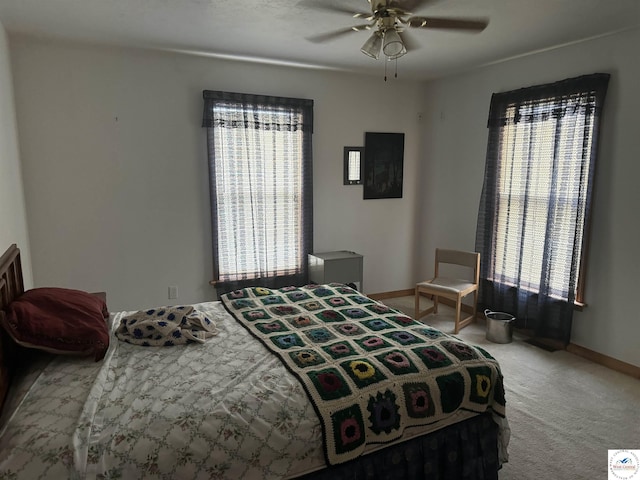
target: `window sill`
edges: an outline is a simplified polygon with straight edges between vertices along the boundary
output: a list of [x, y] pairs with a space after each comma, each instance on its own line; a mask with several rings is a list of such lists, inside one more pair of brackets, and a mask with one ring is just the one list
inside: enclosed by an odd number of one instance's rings
[[[573, 304], [574, 310], [581, 311], [586, 307], [588, 307], [586, 303], [580, 301], [574, 300]], [[494, 280], [490, 281], [495, 284], [500, 284], [508, 287], [514, 289], [518, 288], [514, 283], [506, 282], [499, 282]], [[521, 289], [528, 291], [531, 294], [536, 295], [540, 293], [533, 289], [521, 287]], [[550, 297], [556, 300], [563, 301], [561, 297], [557, 295], [550, 295]]]

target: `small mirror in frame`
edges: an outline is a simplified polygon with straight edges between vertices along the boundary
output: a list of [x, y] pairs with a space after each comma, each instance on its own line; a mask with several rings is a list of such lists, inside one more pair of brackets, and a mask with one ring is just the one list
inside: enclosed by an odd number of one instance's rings
[[362, 178], [364, 155], [364, 147], [344, 147], [344, 177], [343, 185], [360, 185], [363, 183]]

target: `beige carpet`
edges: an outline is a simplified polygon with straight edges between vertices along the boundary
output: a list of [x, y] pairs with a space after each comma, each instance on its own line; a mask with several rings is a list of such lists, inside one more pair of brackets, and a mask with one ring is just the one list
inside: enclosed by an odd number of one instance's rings
[[[511, 344], [494, 344], [485, 339], [485, 323], [479, 322], [463, 329], [458, 336], [466, 341], [485, 348], [500, 362], [504, 377], [506, 391], [507, 415], [511, 430], [509, 449], [509, 461], [500, 471], [500, 480], [548, 479], [561, 480], [608, 479], [608, 449], [640, 449], [640, 381], [564, 351], [549, 352], [526, 343], [516, 334]], [[437, 316], [425, 317], [421, 320], [447, 333], [453, 333], [453, 317], [451, 308], [443, 307]], [[399, 309], [413, 317], [413, 297], [383, 300], [388, 305]]]

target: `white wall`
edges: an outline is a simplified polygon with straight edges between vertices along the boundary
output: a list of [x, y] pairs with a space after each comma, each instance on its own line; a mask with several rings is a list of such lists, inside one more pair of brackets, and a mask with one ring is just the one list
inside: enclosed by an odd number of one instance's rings
[[[632, 31], [496, 65], [482, 70], [421, 85], [331, 72], [257, 65], [182, 55], [64, 43], [12, 36], [11, 53], [26, 204], [35, 284], [107, 291], [112, 310], [131, 309], [167, 303], [167, 285], [179, 285], [181, 303], [211, 300], [211, 242], [205, 136], [200, 124], [203, 88], [313, 98], [315, 102], [314, 166], [315, 250], [350, 249], [365, 255], [365, 291], [372, 293], [407, 288], [432, 272], [434, 247], [444, 245], [466, 249], [474, 246], [477, 209], [482, 183], [487, 136], [486, 123], [491, 93], [598, 71], [612, 72], [601, 139], [586, 297], [589, 307], [575, 315], [572, 342], [639, 366], [640, 352], [634, 343], [640, 334], [633, 294], [640, 267], [636, 246], [640, 237], [635, 209], [640, 202], [638, 182], [640, 150], [635, 112], [640, 106], [635, 83], [640, 74], [635, 55], [640, 33]], [[342, 147], [362, 144], [365, 131], [405, 132], [404, 198], [362, 201], [362, 187], [342, 186]], [[2, 243], [28, 244], [20, 190], [20, 177], [11, 91], [7, 44], [3, 34], [0, 43], [0, 96], [2, 121], [0, 151], [0, 222], [17, 233], [0, 232]], [[7, 209], [8, 202], [18, 202], [17, 210]], [[417, 123], [417, 112], [424, 112], [424, 121]]]
[[[201, 128], [203, 89], [238, 91], [315, 99], [314, 169], [314, 251], [349, 249], [364, 255], [364, 289], [369, 293], [413, 286], [415, 273], [413, 263], [415, 206], [420, 125], [416, 121], [422, 90], [418, 82], [390, 81], [369, 77], [333, 72], [259, 65], [178, 54], [55, 42], [18, 36], [11, 38], [16, 103], [33, 260], [34, 281], [38, 286], [55, 285], [92, 291], [106, 290], [111, 310], [134, 309], [168, 303], [167, 286], [178, 285], [180, 302], [197, 302], [215, 298], [209, 283], [212, 277], [211, 236], [205, 130]], [[365, 131], [405, 132], [404, 198], [362, 201], [362, 186], [342, 186], [343, 146], [363, 145]]]
[[638, 181], [640, 175], [640, 141], [637, 122], [640, 100], [637, 90], [640, 66], [637, 60], [637, 48], [640, 43], [640, 31], [635, 30], [495, 65], [472, 73], [431, 82], [426, 85], [424, 111], [428, 113], [425, 120], [425, 144], [421, 160], [421, 177], [425, 188], [420, 191], [419, 208], [422, 212], [418, 237], [426, 255], [421, 261], [423, 275], [431, 271], [433, 263], [430, 252], [440, 245], [464, 248], [474, 248], [477, 213], [483, 178], [487, 139], [486, 124], [491, 94], [595, 72], [610, 72], [611, 76], [605, 107], [595, 184], [590, 256], [587, 269], [586, 308], [574, 316], [571, 342], [640, 367], [640, 350], [637, 346], [640, 330], [636, 292], [640, 271], [640, 227], [637, 210], [640, 200]]
[[11, 244], [16, 243], [21, 250], [21, 256], [25, 286], [29, 289], [32, 285], [32, 278], [24, 194], [18, 147], [18, 140], [15, 113], [10, 60], [8, 40], [3, 26], [0, 22], [0, 256]]

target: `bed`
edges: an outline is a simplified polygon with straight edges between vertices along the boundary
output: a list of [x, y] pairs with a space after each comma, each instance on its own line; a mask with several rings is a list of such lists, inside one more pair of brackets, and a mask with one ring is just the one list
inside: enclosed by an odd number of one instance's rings
[[[0, 259], [0, 360], [0, 478], [25, 479], [48, 478], [268, 479], [415, 478], [464, 479], [497, 479], [501, 464], [507, 460], [508, 423], [504, 413], [504, 391], [499, 366], [489, 353], [413, 320], [340, 284], [312, 285], [275, 291], [258, 287], [232, 292], [220, 301], [189, 306], [207, 325], [206, 339], [167, 346], [142, 346], [129, 322], [146, 312], [152, 315], [171, 307], [108, 314], [103, 319], [109, 339], [71, 346], [72, 352], [58, 352], [55, 345], [43, 349], [16, 337], [8, 322], [21, 323], [16, 306], [38, 288], [24, 293], [19, 251], [14, 245]], [[341, 343], [376, 351], [367, 362], [376, 366], [376, 374], [356, 369], [366, 362], [360, 352], [345, 352], [336, 347]], [[351, 386], [351, 395], [337, 396], [338, 388], [322, 394], [329, 372], [338, 373], [342, 384]], [[104, 297], [84, 293], [93, 309], [94, 297], [97, 318], [104, 315]], [[423, 342], [445, 358], [421, 358], [418, 349]], [[462, 383], [450, 382], [456, 366], [463, 368]], [[301, 343], [282, 347], [286, 335], [295, 334]], [[343, 415], [357, 408], [362, 414], [357, 422]], [[129, 326], [132, 341], [121, 333]], [[421, 385], [431, 395], [425, 402]], [[388, 329], [374, 330], [386, 321]], [[327, 354], [333, 349], [344, 357]]]

